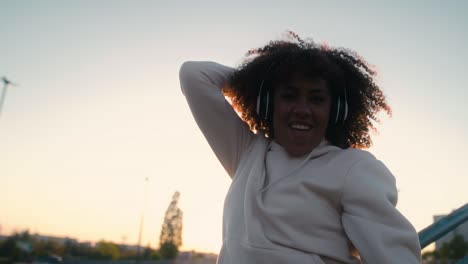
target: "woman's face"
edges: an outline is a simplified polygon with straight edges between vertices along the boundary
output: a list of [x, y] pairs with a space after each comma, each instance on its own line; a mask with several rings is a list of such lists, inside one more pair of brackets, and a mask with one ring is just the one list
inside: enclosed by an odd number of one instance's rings
[[290, 80], [276, 86], [274, 96], [273, 128], [274, 132], [274, 140], [284, 148], [292, 156], [298, 157], [307, 154], [317, 147], [325, 136], [329, 118], [331, 103], [331, 96], [326, 81], [322, 79], [309, 79], [299, 74], [295, 74]]

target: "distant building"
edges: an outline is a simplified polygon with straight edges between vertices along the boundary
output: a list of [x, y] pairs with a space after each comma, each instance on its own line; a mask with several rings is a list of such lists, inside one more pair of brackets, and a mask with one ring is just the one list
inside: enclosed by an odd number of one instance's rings
[[140, 250], [143, 251], [147, 248], [143, 246], [134, 245], [124, 244], [117, 244], [119, 248], [127, 251], [136, 251]]
[[[70, 238], [66, 237], [59, 237], [42, 235], [36, 234], [32, 234], [31, 237], [43, 242], [47, 242], [49, 241], [60, 244], [65, 244], [66, 241], [76, 242], [77, 244], [77, 240], [75, 239]], [[9, 238], [11, 236], [0, 235], [0, 241], [3, 241]]]
[[63, 245], [67, 241], [77, 243], [79, 242], [75, 239], [70, 238], [66, 237], [47, 236], [45, 235], [44, 235], [35, 234], [31, 236], [41, 241], [46, 242], [50, 241], [53, 242]]
[[[439, 250], [441, 246], [445, 243], [447, 243], [457, 234], [463, 236], [464, 240], [468, 242], [468, 221], [467, 221], [456, 228], [439, 239], [435, 241], [436, 246], [436, 250]], [[436, 222], [441, 219], [448, 215], [436, 215], [432, 218], [434, 218], [434, 222]]]

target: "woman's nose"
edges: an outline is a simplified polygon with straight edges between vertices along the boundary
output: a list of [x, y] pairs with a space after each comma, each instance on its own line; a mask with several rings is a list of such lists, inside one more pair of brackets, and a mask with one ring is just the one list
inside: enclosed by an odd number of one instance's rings
[[311, 114], [311, 110], [308, 104], [303, 100], [299, 100], [295, 106], [293, 110], [293, 113], [298, 116], [303, 117], [307, 116]]

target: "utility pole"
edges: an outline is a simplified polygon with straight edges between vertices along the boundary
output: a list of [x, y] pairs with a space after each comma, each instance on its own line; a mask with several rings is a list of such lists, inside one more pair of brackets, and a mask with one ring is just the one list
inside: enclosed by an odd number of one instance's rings
[[17, 86], [17, 85], [13, 83], [8, 79], [6, 77], [2, 77], [2, 80], [4, 84], [2, 91], [2, 93], [0, 99], [0, 118], [1, 116], [3, 107], [6, 96], [7, 90], [9, 85], [13, 86]]
[[[143, 227], [144, 219], [144, 213], [146, 208], [147, 194], [147, 188], [149, 180], [147, 176], [145, 179], [144, 196], [144, 203], [141, 215], [140, 221], [139, 234], [138, 239], [137, 254], [137, 258], [140, 258], [141, 256], [141, 243]], [[137, 262], [138, 264], [138, 259]]]

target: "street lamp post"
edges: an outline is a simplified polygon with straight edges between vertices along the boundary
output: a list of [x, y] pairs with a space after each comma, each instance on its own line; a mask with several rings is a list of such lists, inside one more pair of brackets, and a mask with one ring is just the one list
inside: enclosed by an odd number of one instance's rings
[[16, 86], [16, 84], [15, 84], [5, 77], [2, 77], [2, 80], [4, 84], [2, 91], [2, 93], [0, 97], [0, 115], [1, 117], [4, 102], [6, 97], [7, 90], [9, 85]]
[[140, 258], [141, 256], [141, 243], [143, 227], [144, 219], [144, 214], [146, 206], [147, 197], [147, 193], [148, 181], [149, 181], [148, 177], [145, 178], [144, 197], [144, 204], [141, 215], [140, 221], [139, 234], [138, 239], [137, 254], [137, 258]]

